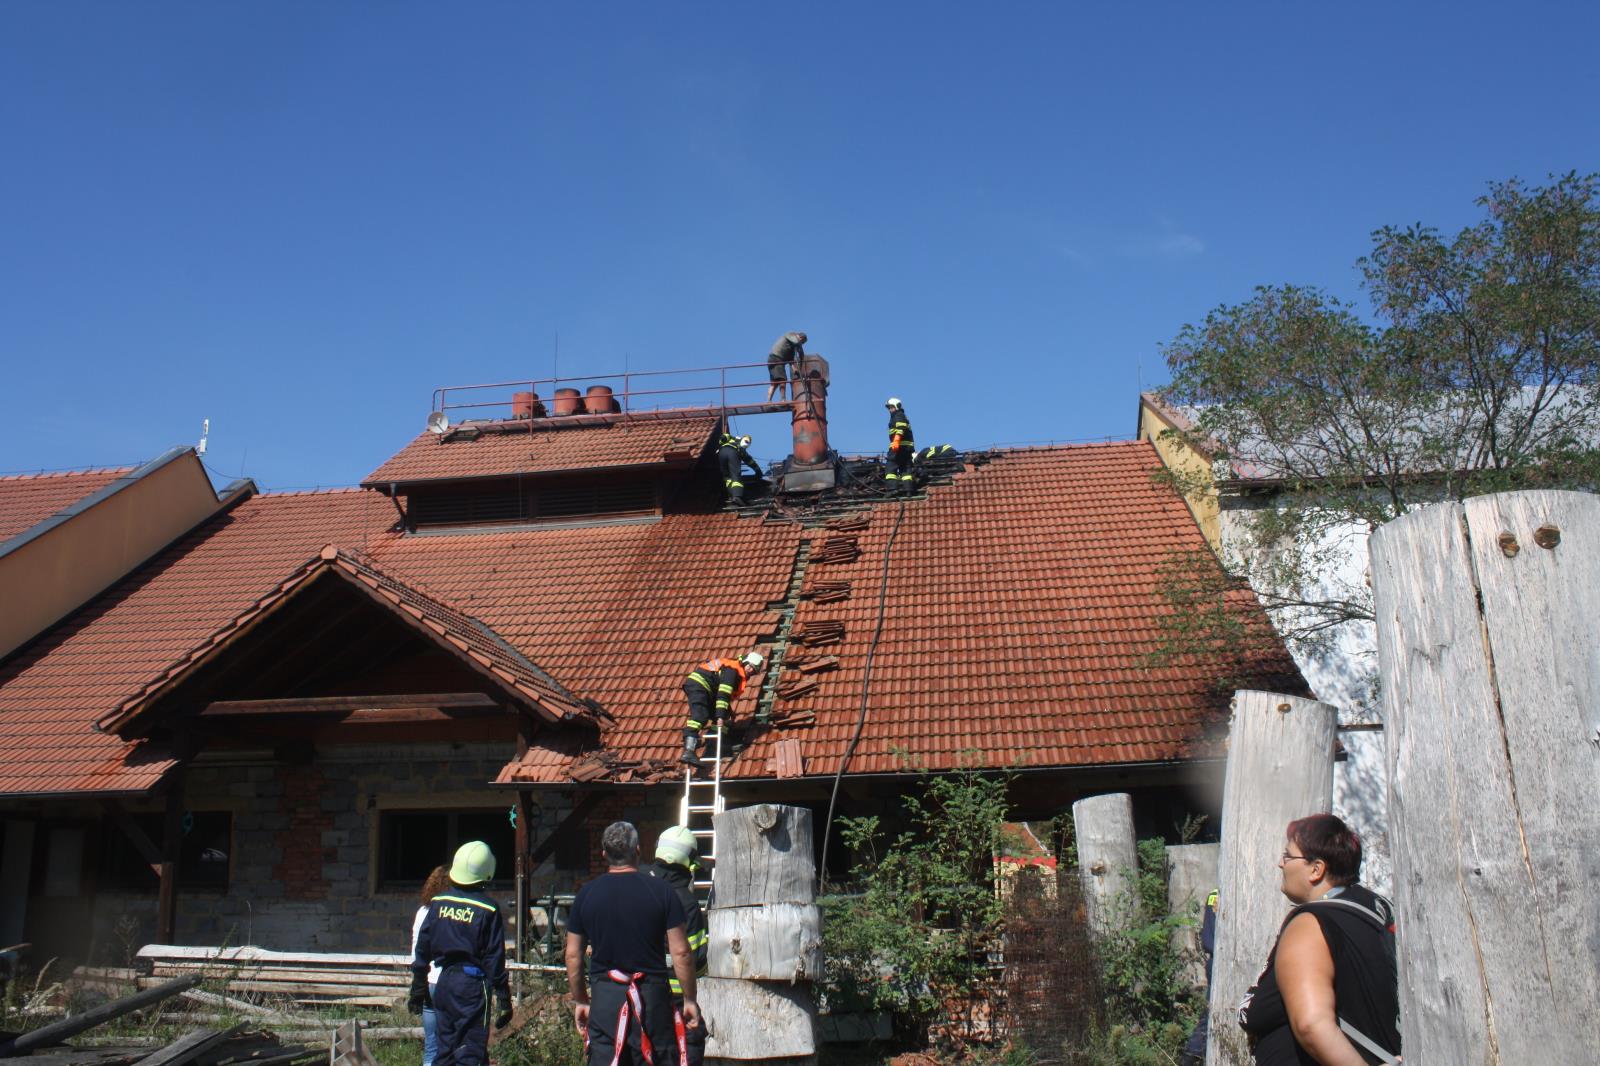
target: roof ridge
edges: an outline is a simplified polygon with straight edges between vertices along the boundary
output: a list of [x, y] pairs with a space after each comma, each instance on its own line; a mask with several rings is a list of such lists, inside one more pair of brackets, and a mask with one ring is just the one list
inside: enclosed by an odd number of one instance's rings
[[0, 482], [32, 481], [59, 478], [65, 478], [101, 474], [125, 474], [139, 468], [136, 464], [113, 466], [77, 468], [0, 473]]

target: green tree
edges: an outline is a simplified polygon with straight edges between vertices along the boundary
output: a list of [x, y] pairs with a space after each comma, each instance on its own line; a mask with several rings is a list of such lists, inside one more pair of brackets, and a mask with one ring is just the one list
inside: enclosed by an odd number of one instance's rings
[[893, 1012], [902, 1035], [922, 1040], [930, 1023], [952, 1003], [968, 999], [986, 990], [992, 978], [988, 953], [997, 945], [1002, 926], [1002, 905], [994, 887], [994, 862], [1002, 844], [1008, 782], [1005, 776], [972, 768], [939, 775], [928, 774], [903, 796], [907, 828], [890, 838], [876, 817], [840, 818], [841, 836], [858, 857], [853, 876], [857, 893], [823, 898], [826, 975], [824, 991], [834, 1009], [873, 1009]]
[[[1165, 350], [1173, 381], [1162, 393], [1165, 402], [1194, 412], [1194, 426], [1176, 434], [1213, 459], [1224, 489], [1230, 477], [1278, 488], [1271, 505], [1247, 512], [1221, 569], [1210, 559], [1172, 559], [1164, 583], [1175, 608], [1163, 652], [1193, 654], [1229, 647], [1241, 625], [1226, 596], [1245, 578], [1291, 644], [1316, 646], [1346, 622], [1372, 619], [1370, 590], [1362, 580], [1333, 578], [1362, 534], [1422, 504], [1523, 487], [1593, 487], [1600, 478], [1600, 176], [1571, 173], [1534, 187], [1515, 180], [1493, 184], [1479, 202], [1485, 217], [1450, 239], [1424, 225], [1376, 230], [1371, 253], [1357, 263], [1370, 307], [1364, 310], [1312, 287], [1262, 287], [1245, 303], [1216, 308], [1198, 325], [1186, 325]], [[1186, 495], [1212, 491], [1212, 478], [1170, 476]]]

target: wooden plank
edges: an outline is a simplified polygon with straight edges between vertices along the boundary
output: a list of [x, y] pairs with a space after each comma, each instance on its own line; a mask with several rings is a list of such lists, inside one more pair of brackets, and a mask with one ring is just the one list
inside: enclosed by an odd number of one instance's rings
[[0, 1043], [0, 1056], [14, 1055], [37, 1048], [50, 1047], [105, 1022], [162, 1001], [200, 983], [198, 975], [173, 980], [71, 1016]]
[[714, 875], [714, 897], [718, 906], [736, 907], [767, 903], [813, 903], [816, 878], [811, 813], [808, 809], [782, 805], [763, 804], [724, 811], [714, 817], [718, 853]]
[[[299, 979], [245, 979], [227, 981], [224, 986], [229, 993], [260, 992], [299, 997], [311, 994], [322, 994], [336, 996], [365, 996], [389, 1002], [404, 996], [407, 982], [399, 980], [380, 985], [376, 984], [349, 982], [327, 982]], [[141, 979], [141, 987], [155, 978]]]
[[1600, 809], [1593, 797], [1600, 778], [1600, 645], [1593, 632], [1600, 599], [1600, 498], [1584, 493], [1535, 491], [1502, 494], [1420, 509], [1377, 530], [1370, 543], [1388, 749], [1391, 836], [1400, 940], [1401, 999], [1406, 1061], [1483, 1063], [1600, 1062], [1600, 1029], [1593, 1020], [1600, 989], [1600, 897], [1576, 888], [1600, 879]]
[[322, 697], [287, 699], [239, 700], [214, 701], [200, 711], [200, 717], [215, 718], [296, 715], [338, 715], [375, 709], [388, 710], [411, 708], [438, 710], [480, 711], [497, 712], [503, 707], [496, 699], [483, 693], [451, 693]]
[[1281, 892], [1277, 865], [1285, 843], [1285, 831], [1290, 820], [1331, 810], [1337, 709], [1325, 703], [1273, 693], [1242, 691], [1235, 693], [1225, 776], [1218, 878], [1217, 937], [1211, 988], [1208, 1066], [1247, 1066], [1253, 1060], [1235, 1017], [1238, 1002], [1263, 968], [1288, 904]]
[[1081, 879], [1091, 927], [1099, 934], [1132, 927], [1138, 919], [1137, 895], [1134, 891], [1138, 862], [1131, 798], [1127, 793], [1112, 793], [1088, 797], [1074, 803], [1072, 808]]
[[785, 1058], [812, 1055], [816, 1053], [815, 1010], [808, 985], [767, 984], [750, 981], [705, 977], [697, 983], [698, 1001], [704, 1013], [707, 1030], [706, 1057], [744, 1060]]
[[708, 926], [708, 971], [711, 976], [752, 980], [811, 981], [820, 980], [822, 975], [822, 946], [820, 909], [812, 904], [777, 903], [746, 907], [713, 906], [706, 914]]
[[254, 961], [264, 963], [304, 963], [315, 965], [397, 966], [408, 969], [411, 959], [408, 955], [388, 954], [284, 952], [247, 945], [227, 948], [165, 944], [153, 944], [142, 946], [136, 956], [142, 959], [227, 961]]
[[330, 1057], [330, 1066], [377, 1066], [376, 1060], [364, 1048], [360, 1023], [352, 1020], [341, 1024], [333, 1036]]
[[136, 1066], [179, 1066], [192, 1061], [242, 1031], [246, 1027], [241, 1024], [226, 1030], [196, 1030], [187, 1034], [170, 1044], [137, 1061]]

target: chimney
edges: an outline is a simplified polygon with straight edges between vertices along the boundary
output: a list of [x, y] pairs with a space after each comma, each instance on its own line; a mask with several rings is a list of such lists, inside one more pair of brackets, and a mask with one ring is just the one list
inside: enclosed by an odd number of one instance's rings
[[808, 353], [795, 364], [792, 374], [792, 430], [793, 450], [778, 478], [778, 492], [816, 492], [835, 487], [835, 460], [827, 442], [826, 398], [829, 368], [825, 359]]

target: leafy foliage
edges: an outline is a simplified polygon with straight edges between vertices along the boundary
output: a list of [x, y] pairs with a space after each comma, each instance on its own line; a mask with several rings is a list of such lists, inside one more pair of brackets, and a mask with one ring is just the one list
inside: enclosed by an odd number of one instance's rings
[[994, 857], [1000, 848], [1008, 782], [1002, 777], [971, 769], [926, 776], [904, 798], [907, 828], [890, 839], [878, 817], [841, 818], [841, 838], [861, 858], [852, 873], [860, 894], [823, 898], [825, 950], [828, 970], [822, 991], [835, 1010], [863, 1009], [891, 1011], [905, 1034], [919, 1038], [945, 1003], [981, 992], [991, 977], [988, 956], [1001, 931], [1001, 904], [994, 890]]
[[[1600, 478], [1600, 175], [1566, 174], [1541, 187], [1513, 180], [1493, 185], [1478, 202], [1486, 216], [1451, 239], [1424, 225], [1377, 229], [1371, 253], [1357, 264], [1370, 305], [1368, 313], [1319, 289], [1292, 285], [1262, 287], [1244, 304], [1215, 308], [1200, 325], [1186, 325], [1164, 352], [1173, 376], [1163, 400], [1196, 412], [1194, 427], [1176, 434], [1198, 451], [1230, 464], [1221, 475], [1279, 487], [1276, 505], [1248, 513], [1241, 548], [1222, 561], [1175, 559], [1165, 580], [1175, 611], [1169, 651], [1226, 647], [1237, 624], [1223, 603], [1233, 575], [1247, 577], [1282, 633], [1295, 643], [1317, 646], [1344, 622], [1372, 619], [1370, 591], [1358, 576], [1336, 577], [1354, 538], [1424, 503], [1525, 487], [1594, 486]], [[1202, 472], [1170, 475], [1180, 490], [1193, 496], [1213, 490], [1211, 479]]]

